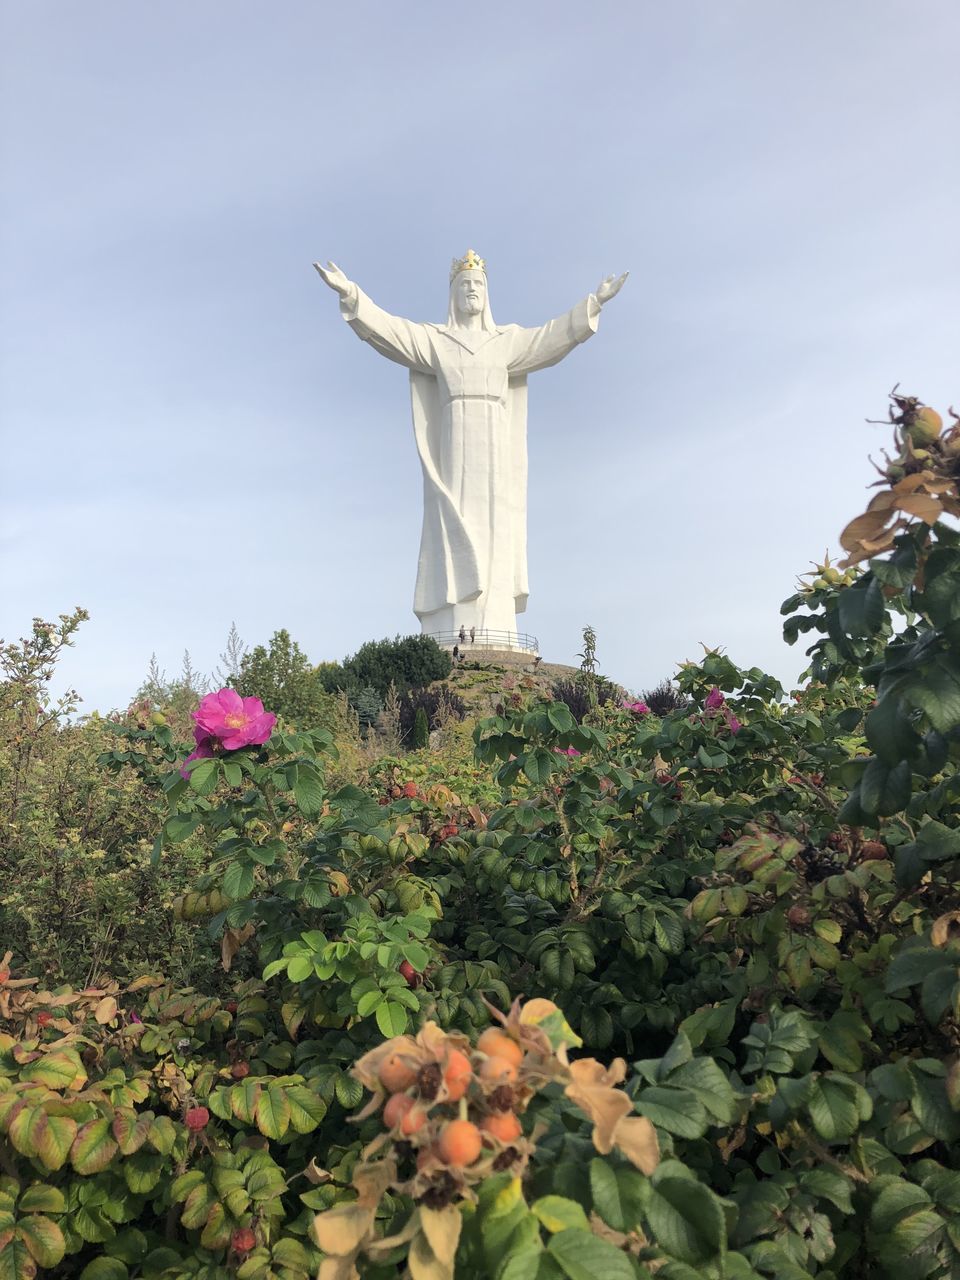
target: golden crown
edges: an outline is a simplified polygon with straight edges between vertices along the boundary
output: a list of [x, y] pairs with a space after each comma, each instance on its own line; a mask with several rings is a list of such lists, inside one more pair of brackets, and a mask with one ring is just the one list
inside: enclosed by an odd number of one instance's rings
[[472, 270], [476, 270], [485, 271], [485, 261], [472, 249], [468, 249], [464, 257], [459, 259], [454, 257], [451, 265], [450, 280], [452, 281], [457, 274], [463, 271]]

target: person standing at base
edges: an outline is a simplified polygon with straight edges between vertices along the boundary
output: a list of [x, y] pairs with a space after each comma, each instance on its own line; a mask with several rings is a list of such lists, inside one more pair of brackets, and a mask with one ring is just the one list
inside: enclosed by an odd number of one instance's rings
[[471, 644], [475, 643], [476, 634], [476, 630], [475, 626], [471, 626], [469, 636], [470, 634], [470, 638]]

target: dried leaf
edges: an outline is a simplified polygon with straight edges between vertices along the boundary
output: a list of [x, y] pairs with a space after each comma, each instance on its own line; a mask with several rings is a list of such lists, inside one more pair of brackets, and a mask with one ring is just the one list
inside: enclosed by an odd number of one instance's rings
[[95, 1020], [101, 1025], [105, 1025], [114, 1019], [117, 1015], [118, 1009], [116, 1000], [112, 996], [108, 996], [99, 1001], [94, 1011]]
[[441, 1210], [435, 1210], [422, 1206], [420, 1212], [420, 1218], [424, 1234], [433, 1252], [440, 1261], [452, 1265], [455, 1257], [462, 1226], [462, 1219], [459, 1211], [453, 1204]]
[[333, 1175], [328, 1171], [320, 1168], [316, 1163], [316, 1159], [312, 1158], [310, 1162], [304, 1171], [304, 1174], [313, 1185], [321, 1185], [331, 1180]]
[[337, 1205], [315, 1216], [314, 1223], [314, 1236], [317, 1243], [324, 1252], [342, 1258], [355, 1254], [373, 1227], [376, 1209], [355, 1203]]
[[654, 1125], [645, 1117], [629, 1116], [620, 1120], [615, 1129], [614, 1136], [615, 1144], [622, 1154], [647, 1176], [651, 1176], [658, 1166], [660, 1156], [658, 1139]]
[[415, 1237], [411, 1244], [407, 1260], [409, 1270], [412, 1280], [453, 1280], [454, 1271], [452, 1262], [444, 1262], [434, 1254], [425, 1236], [421, 1234]]
[[852, 552], [857, 550], [864, 538], [874, 538], [882, 531], [890, 517], [889, 509], [882, 512], [876, 511], [869, 511], [857, 517], [846, 526], [840, 535], [840, 544], [844, 549]]
[[614, 1087], [624, 1079], [626, 1067], [623, 1059], [616, 1059], [609, 1070], [595, 1059], [581, 1059], [569, 1065], [571, 1080], [565, 1090], [565, 1095], [593, 1121], [593, 1142], [600, 1154], [609, 1154], [614, 1144], [614, 1132], [622, 1119], [633, 1111], [633, 1103], [627, 1095]]
[[221, 941], [221, 956], [223, 969], [228, 972], [231, 968], [233, 959], [242, 946], [255, 935], [255, 925], [249, 921], [242, 929], [226, 928]]
[[942, 513], [943, 509], [941, 502], [935, 497], [920, 492], [898, 498], [897, 505], [899, 509], [920, 518], [928, 524], [934, 525]]
[[956, 934], [952, 926], [960, 923], [960, 910], [954, 910], [941, 915], [934, 923], [931, 930], [931, 942], [933, 946], [938, 948], [946, 946], [951, 939]]
[[316, 1280], [361, 1280], [353, 1257], [344, 1257], [328, 1256], [321, 1263]]

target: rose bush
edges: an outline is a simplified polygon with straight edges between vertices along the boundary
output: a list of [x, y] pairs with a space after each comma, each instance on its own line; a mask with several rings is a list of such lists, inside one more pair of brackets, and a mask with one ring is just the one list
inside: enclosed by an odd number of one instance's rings
[[291, 733], [232, 701], [207, 717], [213, 753], [189, 761], [166, 725], [116, 726], [117, 748], [102, 755], [112, 781], [137, 779], [156, 829], [157, 868], [188, 846], [206, 850], [207, 865], [175, 907], [183, 929], [201, 921], [218, 943], [233, 995], [174, 990], [157, 976], [92, 988], [36, 980], [22, 951], [0, 962], [0, 1273], [27, 1278], [39, 1268], [100, 1280], [148, 1277], [494, 1280], [761, 1278], [951, 1277], [960, 1273], [960, 905], [956, 888], [960, 865], [960, 536], [941, 519], [959, 511], [956, 443], [918, 403], [899, 396], [893, 425], [897, 450], [869, 512], [843, 534], [850, 564], [823, 564], [784, 605], [786, 639], [812, 632], [812, 680], [792, 698], [763, 671], [739, 668], [719, 650], [681, 667], [660, 714], [599, 700], [581, 715], [520, 688], [475, 729], [476, 761], [392, 757], [342, 786], [327, 781], [336, 746], [325, 731]]

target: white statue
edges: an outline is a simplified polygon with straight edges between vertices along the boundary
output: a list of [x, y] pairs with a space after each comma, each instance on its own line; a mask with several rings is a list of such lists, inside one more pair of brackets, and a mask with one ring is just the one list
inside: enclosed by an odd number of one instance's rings
[[601, 305], [618, 293], [627, 276], [609, 277], [570, 312], [537, 328], [494, 324], [489, 303], [484, 262], [472, 250], [452, 264], [447, 324], [415, 323], [386, 313], [334, 264], [313, 264], [325, 282], [340, 295], [341, 313], [356, 333], [382, 354], [410, 370], [414, 430], [423, 472], [424, 510], [414, 608], [425, 634], [447, 633], [451, 643], [461, 629], [474, 631], [493, 646], [511, 647], [505, 636], [483, 636], [484, 632], [516, 633], [516, 615], [525, 610], [528, 595], [526, 541], [526, 375], [556, 363], [596, 331]]

